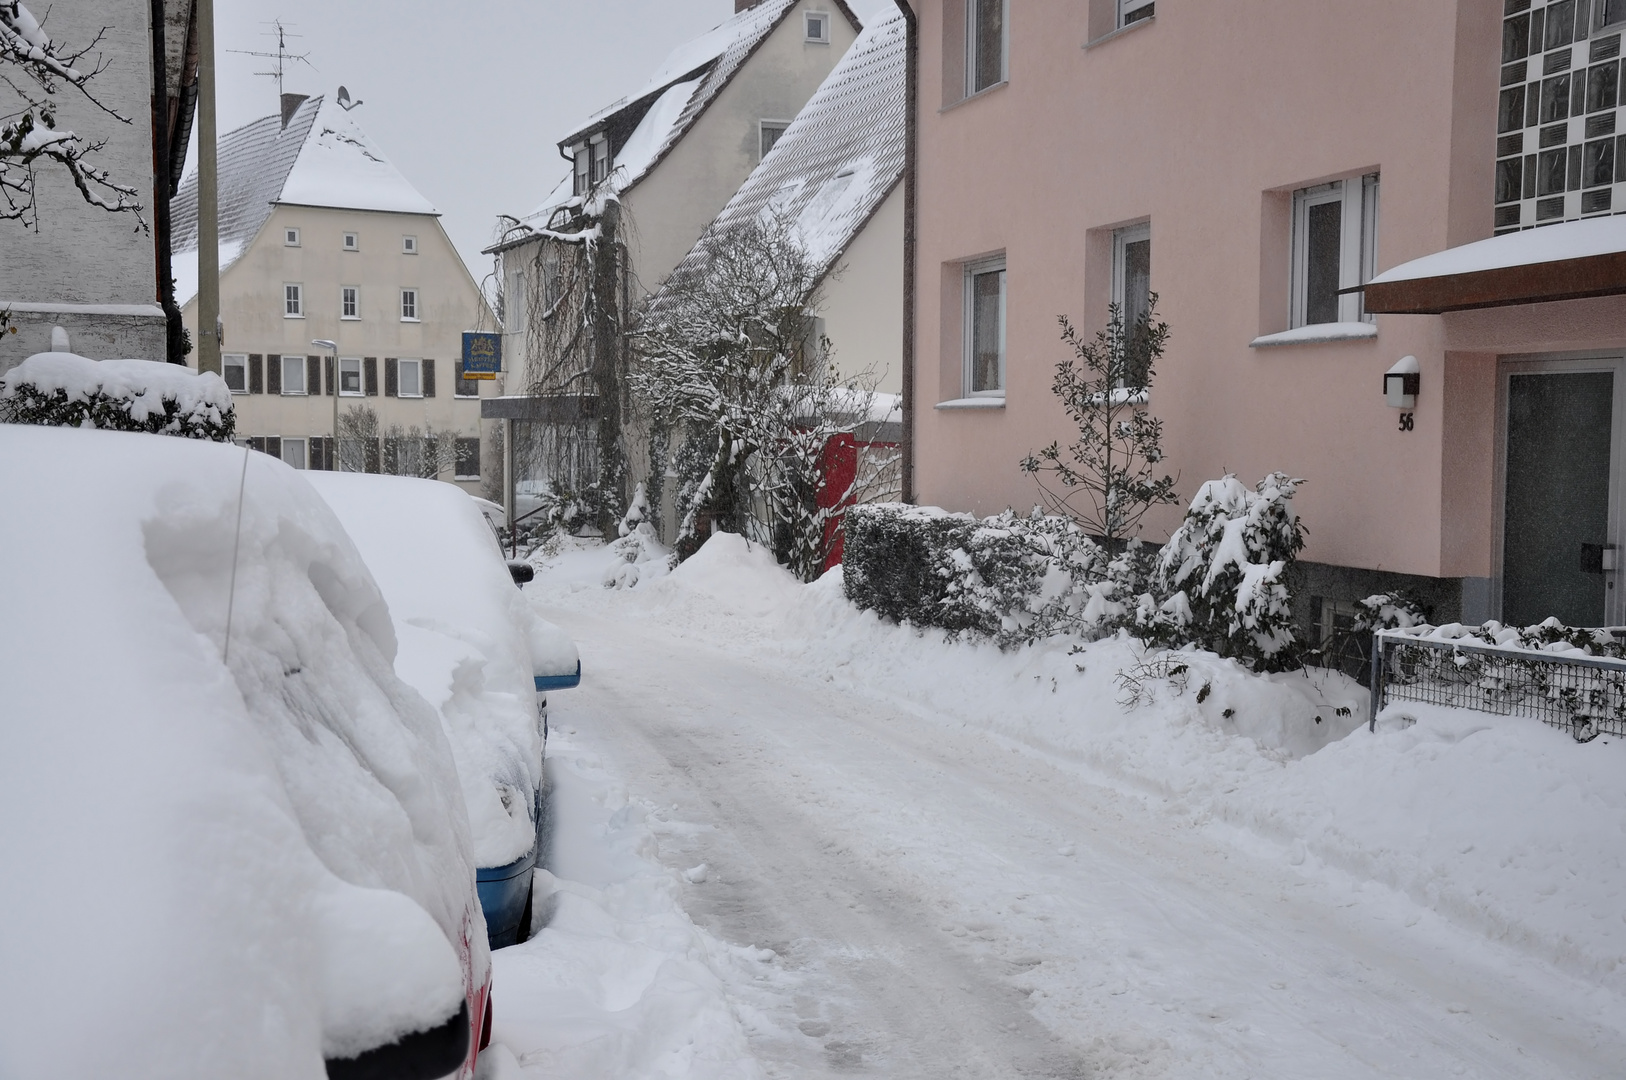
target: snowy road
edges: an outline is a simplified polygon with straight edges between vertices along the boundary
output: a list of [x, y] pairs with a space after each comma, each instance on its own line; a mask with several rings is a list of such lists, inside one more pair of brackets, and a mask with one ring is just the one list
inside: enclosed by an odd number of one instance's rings
[[775, 978], [735, 978], [727, 987], [764, 1073], [781, 1076], [998, 1077], [1172, 1076], [1329, 1077], [1620, 1077], [1626, 1051], [1614, 997], [1457, 928], [1388, 890], [1297, 867], [1218, 825], [1194, 823], [1126, 786], [875, 690], [840, 689], [752, 649], [749, 641], [710, 641], [693, 630], [575, 604], [540, 609], [575, 635], [591, 677], [557, 712], [624, 779], [630, 797], [659, 807], [660, 859], [675, 869], [709, 868], [684, 896], [693, 920], [726, 942], [773, 949]]

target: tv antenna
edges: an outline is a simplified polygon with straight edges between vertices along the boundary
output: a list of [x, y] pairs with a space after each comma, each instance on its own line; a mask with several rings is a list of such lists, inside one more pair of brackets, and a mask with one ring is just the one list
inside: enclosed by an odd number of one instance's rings
[[309, 53], [295, 54], [288, 52], [286, 41], [290, 38], [300, 38], [304, 36], [290, 32], [287, 25], [278, 19], [263, 23], [272, 29], [262, 32], [262, 37], [276, 37], [277, 47], [275, 52], [230, 49], [226, 51], [275, 61], [275, 69], [270, 71], [261, 71], [254, 74], [272, 77], [276, 83], [279, 104], [283, 93], [284, 70], [287, 63], [294, 62], [302, 63], [314, 69], [308, 58]]

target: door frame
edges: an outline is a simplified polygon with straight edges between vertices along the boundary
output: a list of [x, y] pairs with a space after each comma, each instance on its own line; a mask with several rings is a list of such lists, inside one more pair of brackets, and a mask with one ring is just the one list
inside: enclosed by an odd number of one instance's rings
[[[1613, 375], [1607, 542], [1617, 545], [1617, 557], [1626, 559], [1626, 545], [1623, 541], [1623, 513], [1626, 509], [1626, 354], [1614, 350], [1510, 355], [1498, 356], [1496, 405], [1494, 514], [1492, 544], [1491, 608], [1498, 622], [1502, 619], [1507, 468], [1508, 409], [1510, 402], [1510, 382], [1512, 375], [1582, 373], [1606, 371]], [[1621, 587], [1608, 588], [1608, 583], [1626, 581], [1619, 570], [1606, 573], [1604, 626], [1617, 626], [1626, 623], [1626, 598]]]

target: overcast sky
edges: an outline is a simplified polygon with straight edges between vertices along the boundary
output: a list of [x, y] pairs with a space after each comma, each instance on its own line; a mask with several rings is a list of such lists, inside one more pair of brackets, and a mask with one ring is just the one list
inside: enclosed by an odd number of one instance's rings
[[[341, 83], [363, 104], [352, 114], [402, 172], [442, 213], [444, 226], [478, 280], [490, 269], [484, 255], [498, 213], [523, 214], [532, 211], [567, 169], [555, 142], [591, 112], [636, 89], [672, 48], [725, 20], [733, 11], [733, 0], [463, 0], [451, 5], [442, 0], [216, 0], [218, 126], [221, 134], [278, 110], [274, 79], [254, 73], [273, 69], [275, 62], [230, 51], [276, 52], [271, 20], [280, 19], [290, 31], [289, 51], [307, 54], [309, 63], [287, 63], [285, 91], [332, 94]], [[851, 0], [860, 19], [894, 6], [893, 0]]]

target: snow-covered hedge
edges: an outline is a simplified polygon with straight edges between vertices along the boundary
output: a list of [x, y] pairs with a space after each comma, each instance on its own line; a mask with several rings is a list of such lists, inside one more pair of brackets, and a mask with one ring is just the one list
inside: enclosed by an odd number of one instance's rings
[[219, 374], [194, 372], [183, 366], [138, 359], [93, 360], [67, 352], [34, 354], [0, 378], [0, 422], [155, 433], [229, 443], [235, 432], [235, 417], [229, 390]]
[[1173, 646], [1192, 644], [1265, 671], [1298, 667], [1300, 650], [1292, 632], [1286, 571], [1303, 545], [1303, 529], [1287, 505], [1298, 482], [1274, 472], [1251, 491], [1230, 475], [1202, 486], [1182, 524], [1161, 551], [1132, 542], [1114, 556], [1067, 518], [1038, 514], [1023, 518], [1009, 512], [982, 520], [929, 507], [874, 503], [851, 508], [845, 520], [844, 588], [851, 603], [895, 620], [989, 637], [1005, 648], [1064, 633], [1091, 639], [1122, 629], [1154, 644]]

